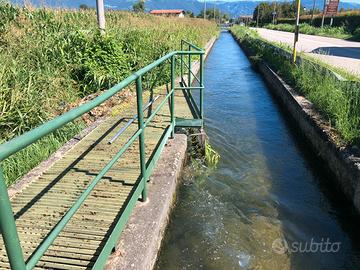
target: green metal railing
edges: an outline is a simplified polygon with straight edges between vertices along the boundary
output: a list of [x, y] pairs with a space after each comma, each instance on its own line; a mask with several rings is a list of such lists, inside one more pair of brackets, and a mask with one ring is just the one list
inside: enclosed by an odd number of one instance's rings
[[[182, 89], [190, 107], [191, 107], [193, 112], [193, 117], [198, 121], [194, 120], [189, 121], [182, 119], [176, 119], [177, 126], [182, 126], [203, 127], [203, 122], [204, 114], [203, 116], [204, 93], [203, 74], [203, 70], [204, 54], [199, 54], [198, 58], [195, 64], [199, 65], [199, 76], [196, 75], [193, 70], [193, 54], [181, 54], [180, 57], [180, 84]], [[181, 44], [181, 51], [184, 51], [186, 49], [189, 51], [201, 51], [200, 48], [182, 39]], [[197, 90], [198, 97], [194, 97], [193, 90]]]
[[[102, 269], [117, 241], [138, 199], [146, 200], [147, 194], [147, 182], [168, 139], [174, 135], [175, 128], [178, 121], [180, 126], [203, 126], [203, 59], [204, 51], [189, 42], [181, 41], [181, 51], [173, 51], [128, 77], [124, 80], [93, 100], [67, 112], [60, 116], [10, 141], [0, 145], [0, 162], [49, 134], [80, 117], [101, 104], [132, 83], [136, 82], [138, 129], [128, 141], [91, 182], [83, 193], [41, 243], [29, 258], [25, 261], [18, 235], [14, 217], [2, 170], [0, 166], [0, 229], [11, 268], [15, 270], [33, 269], [73, 216], [81, 206], [94, 188], [131, 145], [138, 139], [140, 152], [139, 161], [141, 174], [134, 191], [118, 221], [94, 264], [93, 269]], [[144, 75], [160, 65], [170, 62], [171, 76], [170, 81], [171, 89], [145, 122], [143, 112], [142, 79]], [[144, 131], [159, 111], [168, 101], [170, 105], [170, 124], [166, 129], [150, 160], [146, 163], [145, 152], [145, 136]], [[200, 89], [200, 107], [195, 103], [193, 104], [200, 113], [196, 119], [175, 119], [175, 90], [183, 90], [191, 94], [191, 89]], [[192, 60], [194, 56], [200, 57], [199, 79], [192, 71]], [[181, 61], [180, 72], [182, 87], [176, 87], [176, 66], [179, 56]], [[192, 75], [198, 81], [199, 87], [191, 87]], [[183, 76], [186, 67], [189, 80], [185, 84]], [[184, 44], [189, 45], [189, 51], [184, 50]], [[187, 65], [183, 60], [185, 56], [189, 60]]]

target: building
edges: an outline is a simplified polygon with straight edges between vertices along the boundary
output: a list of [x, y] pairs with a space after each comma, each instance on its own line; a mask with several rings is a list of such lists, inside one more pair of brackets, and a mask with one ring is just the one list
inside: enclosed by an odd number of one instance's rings
[[151, 13], [150, 14], [159, 16], [174, 17], [184, 18], [185, 17], [185, 13], [184, 10], [153, 10], [149, 12]]
[[243, 15], [239, 17], [236, 21], [237, 24], [244, 25], [249, 25], [253, 20], [253, 15]]

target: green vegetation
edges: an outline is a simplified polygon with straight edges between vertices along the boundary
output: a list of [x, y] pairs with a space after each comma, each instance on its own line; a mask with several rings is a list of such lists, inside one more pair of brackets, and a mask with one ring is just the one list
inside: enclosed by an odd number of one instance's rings
[[218, 163], [220, 159], [220, 154], [215, 151], [207, 139], [205, 142], [205, 161], [207, 166], [211, 168], [216, 168]]
[[145, 2], [144, 0], [140, 0], [136, 2], [133, 6], [133, 11], [136, 12], [145, 12]]
[[[322, 18], [322, 13], [317, 9], [314, 10], [314, 16], [312, 16], [312, 10], [305, 10], [301, 7], [300, 12], [300, 32], [305, 34], [325, 36], [338, 38], [349, 39], [360, 41], [360, 11], [356, 10], [339, 12], [336, 16], [333, 17], [333, 22], [332, 27], [329, 26], [330, 22], [330, 17], [325, 18], [325, 23], [323, 28], [321, 28]], [[296, 3], [295, 2], [269, 3], [261, 3], [257, 5], [253, 13], [253, 20], [258, 22], [260, 26], [270, 29], [292, 32], [294, 31], [296, 8]], [[276, 17], [272, 16], [274, 11], [276, 11]], [[276, 24], [274, 26], [274, 18]]]
[[[347, 35], [353, 36], [359, 40], [359, 34], [356, 34], [357, 31], [360, 32], [359, 28], [360, 28], [360, 10], [356, 10], [352, 11], [341, 12], [337, 14], [337, 15], [333, 17], [333, 21], [332, 28], [342, 28]], [[311, 20], [311, 16], [307, 15], [300, 18], [300, 23], [306, 23], [315, 27], [321, 27], [322, 16], [320, 15], [314, 16], [313, 20]], [[295, 25], [295, 17], [288, 17], [286, 18], [280, 18], [276, 21], [280, 24], [290, 24]], [[330, 17], [326, 17], [324, 26], [329, 25], [330, 21]], [[271, 21], [267, 22], [270, 23]]]
[[[256, 54], [255, 59], [265, 60], [286, 82], [311, 101], [322, 115], [340, 134], [339, 143], [356, 144], [360, 144], [360, 95], [358, 82], [346, 82], [337, 80], [328, 69], [314, 62], [304, 59], [300, 64], [292, 65], [287, 55], [287, 51], [276, 47], [260, 38], [256, 32], [245, 27], [235, 26], [232, 31], [236, 37], [240, 39], [242, 43], [254, 53]], [[278, 53], [282, 50], [285, 53]]]
[[[112, 11], [107, 13], [107, 33], [103, 37], [98, 31], [95, 11], [89, 9], [78, 11], [19, 8], [0, 1], [0, 144], [11, 139], [66, 111], [81, 98], [107, 88], [122, 80], [135, 71], [174, 49], [179, 49], [180, 39], [186, 39], [202, 47], [217, 31], [216, 25], [208, 21], [192, 19], [162, 18], [140, 13]], [[82, 124], [80, 120], [74, 126], [65, 128], [46, 138], [17, 156], [6, 161], [4, 165], [8, 184], [37, 164], [79, 131]], [[165, 82], [168, 73], [164, 73], [154, 82], [159, 70], [144, 77], [144, 82], [153, 88]]]
[[80, 4], [79, 7], [80, 10], [87, 10], [92, 8], [85, 4]]
[[[217, 22], [224, 23], [230, 20], [230, 16], [227, 14], [220, 11], [222, 10], [212, 8], [210, 9], [206, 9], [205, 13], [206, 15], [206, 19], [211, 20], [216, 20]], [[200, 18], [204, 18], [204, 10], [201, 10], [197, 17]]]
[[[276, 11], [276, 17], [279, 18], [283, 18], [285, 17], [290, 18], [295, 17], [296, 11], [296, 2], [294, 1], [292, 2], [271, 2], [273, 3], [267, 2], [263, 2], [258, 4], [254, 10], [253, 15], [253, 20], [257, 22], [257, 17], [258, 18], [261, 25], [272, 22], [273, 18], [273, 12]], [[303, 8], [301, 8], [301, 9], [301, 14], [305, 13]], [[258, 17], [259, 14], [259, 19]]]
[[[310, 25], [306, 23], [302, 23], [301, 25], [300, 23], [300, 33], [312, 35], [324, 36], [344, 39], [348, 39], [352, 38], [352, 35], [347, 32], [344, 27], [332, 27], [326, 26], [322, 28], [320, 27], [315, 27]], [[268, 24], [262, 27], [264, 27], [264, 28], [289, 32], [294, 32], [294, 25], [288, 24]]]
[[207, 136], [204, 134], [197, 134], [198, 130], [194, 129], [188, 129], [188, 150], [189, 158], [188, 165], [185, 169], [186, 176], [189, 172], [189, 178], [195, 178], [201, 181], [196, 184], [204, 184], [205, 178], [203, 177], [208, 175], [215, 169], [216, 169], [221, 158], [219, 153], [214, 149], [210, 143], [209, 138], [206, 137], [204, 142], [199, 136]]
[[354, 34], [353, 39], [359, 41], [360, 41], [360, 25], [354, 32]]

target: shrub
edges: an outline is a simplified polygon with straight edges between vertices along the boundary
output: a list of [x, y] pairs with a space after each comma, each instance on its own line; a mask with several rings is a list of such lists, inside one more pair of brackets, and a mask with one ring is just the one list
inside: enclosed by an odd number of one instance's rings
[[[300, 33], [312, 35], [325, 36], [329, 37], [342, 38], [350, 38], [351, 36], [345, 29], [344, 27], [332, 27], [326, 26], [322, 28], [312, 26], [306, 23], [301, 23], [299, 29]], [[268, 24], [264, 26], [264, 28], [289, 32], [294, 32], [294, 25], [290, 24]]]
[[354, 35], [353, 39], [359, 41], [360, 41], [360, 27], [359, 27], [354, 31]]
[[[353, 34], [357, 27], [359, 27], [360, 23], [360, 12], [358, 11], [347, 11], [339, 14], [333, 17], [333, 27], [344, 27], [345, 31], [350, 34]], [[293, 18], [279, 18], [277, 22], [281, 24], [285, 23], [290, 24], [295, 24], [295, 19]], [[322, 17], [321, 15], [317, 16], [313, 19], [312, 24], [315, 27], [321, 27]], [[304, 16], [300, 18], [300, 23], [305, 23], [310, 24], [311, 22], [311, 17], [309, 16]], [[330, 21], [330, 17], [326, 17], [328, 18], [325, 18], [325, 25], [329, 25]]]

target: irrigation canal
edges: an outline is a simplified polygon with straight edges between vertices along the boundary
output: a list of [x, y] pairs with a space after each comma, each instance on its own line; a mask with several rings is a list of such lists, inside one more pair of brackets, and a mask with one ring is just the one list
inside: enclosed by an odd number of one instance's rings
[[156, 269], [269, 269], [273, 270], [288, 269], [310, 270], [353, 269], [360, 269], [360, 241], [359, 222], [352, 207], [344, 201], [333, 186], [331, 176], [321, 167], [321, 163], [307, 145], [272, 96], [260, 75], [253, 70], [245, 55], [229, 33], [222, 33], [207, 61], [205, 71], [205, 99], [206, 131], [214, 148], [221, 154], [221, 160], [216, 170], [205, 173], [184, 173], [183, 180], [170, 224]]

